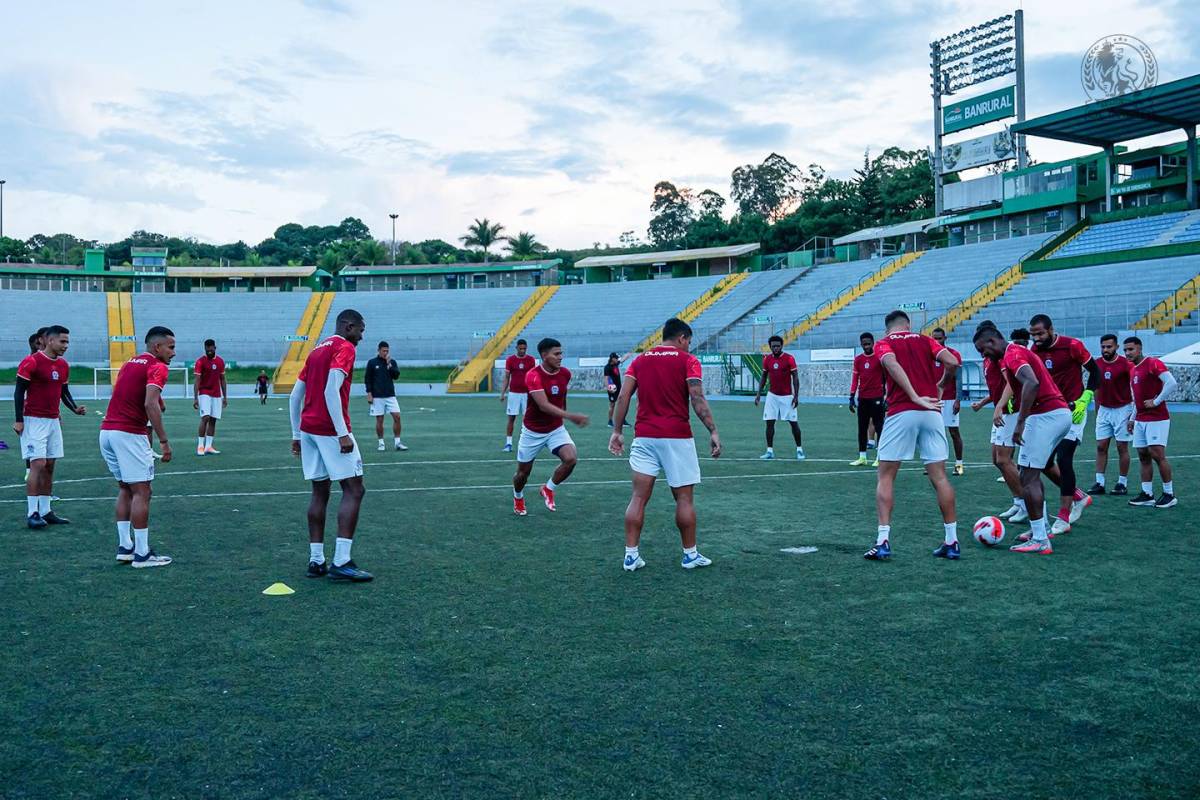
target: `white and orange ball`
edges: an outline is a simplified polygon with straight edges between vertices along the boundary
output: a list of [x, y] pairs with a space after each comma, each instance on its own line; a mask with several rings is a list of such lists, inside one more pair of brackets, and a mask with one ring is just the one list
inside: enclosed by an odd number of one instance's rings
[[1002, 520], [994, 516], [986, 516], [976, 522], [973, 529], [973, 537], [984, 546], [991, 547], [998, 545], [1003, 539], [1005, 535], [1005, 528]]

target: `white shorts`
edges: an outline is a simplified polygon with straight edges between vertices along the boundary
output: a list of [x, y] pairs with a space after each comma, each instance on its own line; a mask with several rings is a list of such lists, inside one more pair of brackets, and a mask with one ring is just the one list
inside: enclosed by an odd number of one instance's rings
[[528, 397], [527, 393], [520, 393], [510, 392], [507, 397], [507, 401], [506, 412], [508, 416], [523, 416], [526, 410]]
[[375, 398], [370, 402], [370, 416], [376, 417], [391, 414], [399, 414], [400, 410], [397, 398], [393, 397]]
[[797, 421], [797, 410], [792, 404], [792, 395], [779, 395], [767, 392], [763, 415], [763, 421], [781, 420], [786, 421]]
[[672, 489], [701, 483], [701, 474], [694, 440], [690, 438], [662, 438], [638, 437], [632, 441], [629, 463], [633, 471], [658, 478], [661, 470]]
[[1095, 438], [1099, 441], [1110, 438], [1114, 438], [1119, 442], [1130, 442], [1134, 435], [1128, 431], [1127, 423], [1134, 416], [1135, 408], [1132, 403], [1124, 407], [1113, 408], [1100, 406], [1097, 413], [1095, 424]]
[[311, 481], [339, 481], [363, 475], [363, 462], [356, 440], [351, 453], [342, 453], [338, 437], [308, 434], [302, 431], [300, 437], [302, 469], [305, 479]]
[[1146, 448], [1152, 446], [1167, 446], [1169, 438], [1170, 419], [1155, 421], [1135, 421], [1132, 439], [1135, 448]]
[[886, 417], [877, 447], [877, 456], [880, 461], [903, 461], [912, 459], [917, 452], [925, 463], [944, 461], [948, 458], [948, 448], [942, 416], [938, 411], [918, 410], [908, 410]]
[[1072, 427], [1070, 409], [1056, 409], [1042, 414], [1032, 414], [1027, 418], [1021, 448], [1017, 462], [1019, 466], [1043, 469], [1049, 464], [1059, 444], [1067, 438]]
[[954, 412], [954, 399], [942, 400], [942, 405], [941, 414], [943, 422], [943, 426], [947, 428], [957, 428], [960, 424], [959, 414]]
[[533, 432], [522, 426], [517, 451], [517, 461], [521, 463], [531, 463], [544, 448], [553, 452], [566, 445], [575, 445], [564, 425], [546, 433]]
[[1004, 422], [1003, 427], [992, 426], [990, 441], [993, 446], [1012, 448], [1014, 445], [1012, 434], [1018, 418], [1018, 414], [1004, 414], [1002, 418]]
[[101, 454], [112, 475], [119, 481], [128, 484], [153, 481], [155, 469], [153, 453], [148, 435], [112, 430], [101, 430], [99, 440]]
[[64, 451], [60, 420], [56, 419], [25, 416], [24, 421], [24, 430], [20, 437], [20, 442], [22, 458], [31, 460], [42, 459], [58, 459], [63, 457]]
[[[1086, 426], [1088, 421], [1086, 409], [1083, 419], [1078, 423], [1072, 422], [1065, 438], [1068, 440], [1082, 443]], [[1068, 414], [1072, 413], [1073, 404], [1069, 403]]]
[[206, 395], [198, 395], [199, 414], [203, 417], [210, 417], [217, 420], [221, 419], [223, 407], [222, 398]]

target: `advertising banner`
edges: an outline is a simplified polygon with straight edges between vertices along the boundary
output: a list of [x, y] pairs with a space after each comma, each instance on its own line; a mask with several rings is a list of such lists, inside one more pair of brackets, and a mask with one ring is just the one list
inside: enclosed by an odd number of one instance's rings
[[962, 142], [943, 145], [941, 171], [942, 175], [1010, 159], [1016, 157], [1014, 138], [1009, 130], [1002, 131]]
[[1015, 86], [1009, 86], [957, 102], [949, 103], [943, 107], [943, 133], [951, 133], [1015, 115]]

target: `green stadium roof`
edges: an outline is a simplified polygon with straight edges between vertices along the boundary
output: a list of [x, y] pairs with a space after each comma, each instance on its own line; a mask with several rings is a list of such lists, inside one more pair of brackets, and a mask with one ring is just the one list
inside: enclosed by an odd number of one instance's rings
[[1017, 133], [1102, 147], [1200, 124], [1200, 74], [1112, 98], [1014, 124], [1012, 130]]

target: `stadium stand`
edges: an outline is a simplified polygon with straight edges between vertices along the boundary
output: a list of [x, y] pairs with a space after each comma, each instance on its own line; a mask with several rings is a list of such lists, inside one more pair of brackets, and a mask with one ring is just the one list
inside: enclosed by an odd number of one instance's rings
[[1171, 244], [1196, 242], [1200, 241], [1200, 212], [1192, 212], [1189, 216], [1187, 223], [1176, 233], [1172, 237], [1170, 241]]
[[1051, 258], [1085, 255], [1191, 241], [1200, 240], [1200, 211], [1184, 211], [1094, 225], [1086, 228], [1075, 237], [1053, 253]]
[[738, 321], [776, 295], [812, 268], [798, 269], [780, 269], [751, 273], [741, 283], [734, 287], [700, 315], [692, 324], [694, 335], [693, 349], [704, 349], [709, 342]]
[[0, 336], [0, 363], [13, 367], [29, 353], [27, 342], [28, 335], [49, 324], [64, 324], [71, 330], [71, 344], [67, 356], [69, 362], [83, 365], [108, 366], [107, 307], [106, 294], [98, 292], [52, 292], [32, 290], [5, 290], [0, 293], [0, 305], [3, 309], [3, 332]]

